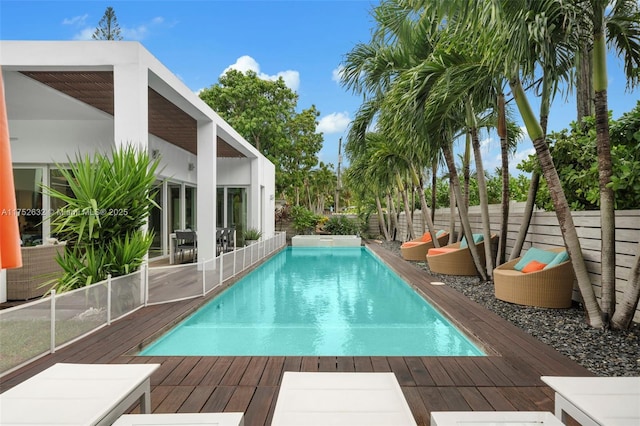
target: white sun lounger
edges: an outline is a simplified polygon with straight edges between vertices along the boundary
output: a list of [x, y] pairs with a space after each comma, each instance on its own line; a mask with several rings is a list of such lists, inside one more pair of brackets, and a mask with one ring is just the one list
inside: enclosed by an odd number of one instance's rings
[[563, 423], [550, 412], [534, 411], [468, 411], [460, 412], [452, 411], [445, 412], [431, 412], [431, 426], [460, 426], [465, 425], [469, 426], [473, 425], [494, 426], [563, 426]]
[[121, 416], [112, 426], [158, 426], [162, 425], [181, 426], [194, 426], [198, 425], [217, 426], [244, 426], [243, 413], [231, 412], [225, 413], [187, 413], [165, 414], [130, 414]]
[[542, 376], [541, 380], [551, 387], [555, 392], [555, 415], [566, 424], [566, 415], [568, 414], [584, 426], [635, 426], [640, 425], [640, 377], [568, 377]]
[[0, 395], [0, 422], [3, 426], [16, 425], [110, 425], [136, 402], [140, 402], [141, 413], [150, 413], [150, 376], [161, 364], [72, 364], [58, 363], [12, 388]]
[[379, 426], [383, 425], [394, 426], [417, 426], [394, 373], [354, 373], [338, 372], [334, 373], [316, 372], [285, 372], [274, 411], [272, 426], [317, 426], [322, 425], [343, 426]]

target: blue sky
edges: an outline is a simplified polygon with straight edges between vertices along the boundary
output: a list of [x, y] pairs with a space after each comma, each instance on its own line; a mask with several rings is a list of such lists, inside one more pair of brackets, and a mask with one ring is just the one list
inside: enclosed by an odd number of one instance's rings
[[[0, 0], [0, 38], [7, 40], [75, 40], [89, 39], [108, 5], [114, 8], [125, 40], [139, 41], [186, 84], [194, 92], [216, 83], [220, 75], [231, 66], [243, 70], [252, 69], [265, 78], [283, 77], [286, 83], [300, 95], [298, 105], [301, 109], [316, 105], [321, 114], [319, 128], [324, 134], [324, 145], [319, 160], [337, 165], [338, 139], [345, 136], [348, 124], [360, 104], [361, 98], [345, 91], [336, 80], [336, 72], [344, 56], [357, 42], [369, 42], [372, 23], [370, 12], [374, 0], [340, 1], [336, 0], [192, 1], [58, 1]], [[632, 108], [640, 97], [640, 91], [626, 92], [620, 60], [609, 58], [609, 106], [616, 118]], [[549, 130], [559, 130], [566, 127], [575, 116], [575, 104], [557, 97], [550, 115]], [[485, 169], [492, 171], [499, 165], [499, 144], [494, 134], [483, 137]], [[521, 141], [512, 165], [533, 151], [530, 140]]]

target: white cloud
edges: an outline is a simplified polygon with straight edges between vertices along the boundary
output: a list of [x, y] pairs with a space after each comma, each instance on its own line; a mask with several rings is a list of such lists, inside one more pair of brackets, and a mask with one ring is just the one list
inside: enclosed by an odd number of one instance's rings
[[96, 29], [90, 28], [85, 28], [75, 35], [73, 37], [74, 40], [90, 40], [92, 39], [92, 35], [95, 30]]
[[131, 40], [140, 41], [147, 37], [149, 32], [148, 28], [145, 24], [134, 27], [136, 28], [121, 27], [121, 34], [124, 40]]
[[273, 75], [269, 75], [260, 71], [260, 65], [255, 59], [247, 55], [245, 55], [238, 58], [235, 63], [225, 68], [221, 75], [221, 76], [231, 69], [234, 69], [244, 73], [248, 71], [252, 71], [256, 73], [258, 77], [264, 80], [275, 81], [282, 77], [286, 86], [294, 91], [298, 90], [300, 83], [300, 76], [298, 71], [290, 70], [281, 71]]
[[340, 133], [345, 131], [351, 122], [351, 118], [347, 112], [339, 112], [335, 113], [332, 113], [321, 118], [319, 121], [316, 131], [328, 134], [333, 133]]
[[85, 25], [86, 19], [87, 19], [89, 15], [87, 14], [83, 14], [85, 15], [81, 15], [70, 18], [66, 18], [62, 21], [63, 25], [74, 25], [81, 26]]
[[332, 72], [332, 80], [336, 82], [340, 83], [344, 70], [344, 66], [342, 65], [338, 65]]
[[151, 22], [154, 24], [162, 24], [164, 22], [164, 18], [159, 16], [160, 17], [157, 17], [153, 18]]
[[494, 141], [492, 141], [494, 140], [490, 137], [480, 141], [480, 148], [482, 153], [487, 153], [489, 152]]

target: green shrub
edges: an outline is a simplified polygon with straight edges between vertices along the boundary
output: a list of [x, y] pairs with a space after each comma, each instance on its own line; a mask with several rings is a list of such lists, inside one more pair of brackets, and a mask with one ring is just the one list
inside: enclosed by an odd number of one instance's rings
[[63, 269], [63, 276], [55, 285], [56, 291], [61, 292], [83, 287], [106, 279], [109, 274], [115, 277], [132, 273], [138, 269], [153, 240], [153, 233], [141, 231], [152, 209], [157, 204], [153, 201], [155, 173], [160, 160], [152, 161], [145, 152], [139, 152], [133, 146], [112, 151], [110, 155], [98, 153], [92, 157], [76, 155], [76, 162], [70, 161], [69, 167], [59, 166], [60, 173], [65, 177], [74, 196], [70, 196], [45, 185], [44, 191], [53, 198], [61, 200], [65, 205], [51, 215], [51, 229], [58, 238], [67, 242], [64, 255], [56, 259]]
[[324, 227], [325, 231], [333, 235], [355, 235], [359, 233], [359, 225], [357, 221], [351, 219], [346, 216], [340, 215], [335, 215], [330, 217]]
[[294, 206], [292, 209], [291, 215], [294, 229], [301, 234], [312, 234], [317, 224], [321, 220], [322, 216], [317, 215], [309, 210], [302, 206]]

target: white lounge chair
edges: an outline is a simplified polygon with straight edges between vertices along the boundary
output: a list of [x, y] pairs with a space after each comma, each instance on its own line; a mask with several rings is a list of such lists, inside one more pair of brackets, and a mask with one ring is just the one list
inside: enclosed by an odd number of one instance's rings
[[130, 414], [121, 416], [112, 426], [152, 426], [167, 425], [176, 426], [180, 425], [187, 426], [205, 425], [210, 426], [244, 426], [243, 413], [230, 412], [226, 413], [187, 413], [165, 414]]
[[334, 373], [316, 372], [285, 372], [283, 377], [274, 412], [272, 426], [317, 426], [322, 425], [343, 426], [417, 426], [394, 373], [354, 373], [338, 372]]
[[161, 364], [72, 364], [58, 363], [10, 389], [0, 395], [0, 413], [2, 426], [19, 425], [50, 425], [54, 424], [77, 425], [110, 425], [139, 400], [141, 412], [150, 413], [150, 376]]
[[449, 426], [472, 425], [498, 426], [502, 425], [507, 426], [523, 425], [556, 426], [565, 426], [552, 413], [539, 411], [448, 411], [446, 412], [431, 412], [431, 426]]
[[555, 392], [555, 416], [565, 423], [567, 414], [584, 426], [630, 426], [640, 425], [640, 377], [574, 377], [542, 376], [541, 380], [551, 387]]

